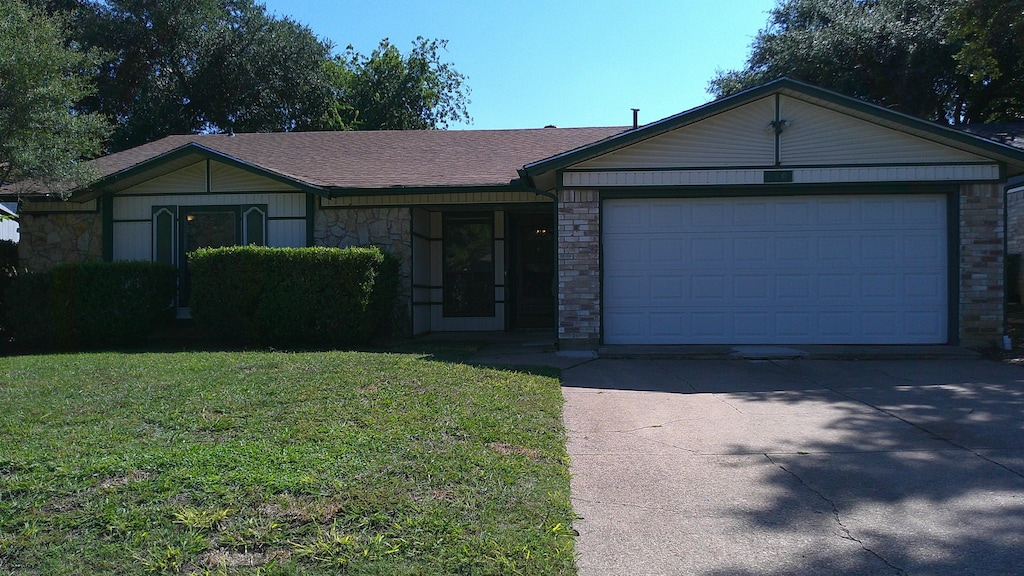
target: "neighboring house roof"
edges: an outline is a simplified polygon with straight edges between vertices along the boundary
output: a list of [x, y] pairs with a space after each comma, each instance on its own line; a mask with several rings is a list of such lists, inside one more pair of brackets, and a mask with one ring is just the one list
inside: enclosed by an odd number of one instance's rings
[[119, 188], [153, 176], [155, 170], [164, 172], [190, 164], [204, 157], [217, 158], [260, 171], [311, 190], [449, 187], [506, 186], [519, 178], [517, 169], [530, 162], [557, 154], [623, 132], [626, 127], [601, 127], [597, 128], [554, 128], [507, 130], [356, 131], [220, 134], [210, 135], [175, 135], [91, 161], [100, 178], [100, 186]]
[[693, 109], [570, 151], [525, 165], [521, 173], [524, 177], [532, 179], [629, 146], [777, 93], [797, 98], [893, 129], [1011, 164], [1016, 167], [1013, 173], [1024, 172], [1024, 152], [999, 141], [968, 133], [924, 120], [857, 99], [784, 77]]
[[960, 127], [963, 131], [1012, 147], [1024, 149], [1024, 122], [1016, 122], [1014, 123], [970, 124]]

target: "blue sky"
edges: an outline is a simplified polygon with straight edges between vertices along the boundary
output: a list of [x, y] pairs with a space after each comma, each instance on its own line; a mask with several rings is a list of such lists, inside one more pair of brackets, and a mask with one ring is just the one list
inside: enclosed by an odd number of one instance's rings
[[639, 108], [641, 125], [709, 102], [706, 86], [717, 70], [742, 67], [756, 32], [765, 26], [775, 0], [560, 1], [452, 0], [437, 2], [405, 0], [264, 0], [269, 12], [295, 19], [334, 44], [338, 53], [350, 44], [363, 54], [369, 54], [385, 36], [406, 53], [417, 36], [448, 39], [447, 61], [469, 78], [472, 124], [450, 128], [496, 129], [541, 127], [551, 124], [561, 127], [626, 125], [632, 122], [631, 108]]

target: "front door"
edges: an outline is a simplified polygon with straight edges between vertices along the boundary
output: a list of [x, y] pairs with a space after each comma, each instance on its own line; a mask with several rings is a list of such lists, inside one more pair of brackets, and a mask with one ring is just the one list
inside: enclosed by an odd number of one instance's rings
[[187, 254], [201, 248], [214, 248], [238, 245], [240, 236], [238, 207], [226, 206], [228, 207], [190, 207], [181, 209], [180, 218], [181, 229], [180, 234], [181, 247], [179, 251], [180, 259], [179, 307], [187, 307], [190, 296], [190, 278], [187, 265]]
[[554, 245], [555, 239], [553, 217], [550, 213], [534, 214], [512, 214], [509, 219], [511, 232], [510, 265], [513, 302], [512, 318], [515, 329], [534, 329], [553, 328], [554, 322], [556, 285], [555, 278]]

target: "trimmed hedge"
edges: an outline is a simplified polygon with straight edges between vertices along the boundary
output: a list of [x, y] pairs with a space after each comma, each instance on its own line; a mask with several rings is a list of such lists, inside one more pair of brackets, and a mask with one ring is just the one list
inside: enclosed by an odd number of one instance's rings
[[20, 274], [6, 291], [6, 323], [17, 345], [74, 349], [136, 344], [151, 334], [162, 322], [173, 318], [177, 271], [173, 266], [149, 262], [91, 262], [62, 264], [47, 272]]
[[199, 249], [188, 256], [191, 284], [190, 309], [201, 334], [243, 344], [270, 345], [310, 345], [319, 347], [366, 344], [376, 337], [387, 335], [393, 327], [399, 284], [399, 261], [376, 247], [325, 248], [274, 248], [251, 246]]

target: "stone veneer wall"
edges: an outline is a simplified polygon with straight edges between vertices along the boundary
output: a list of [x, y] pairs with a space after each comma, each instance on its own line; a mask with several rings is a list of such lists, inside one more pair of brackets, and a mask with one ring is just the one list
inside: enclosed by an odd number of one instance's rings
[[1004, 330], [1004, 211], [1002, 186], [997, 184], [965, 184], [960, 187], [959, 208], [960, 243], [959, 298], [959, 333], [961, 344], [967, 346], [992, 344], [998, 341]]
[[43, 214], [21, 213], [19, 219], [20, 239], [18, 245], [20, 266], [36, 272], [46, 271], [61, 263], [99, 260], [103, 258], [102, 226], [102, 215], [97, 212], [83, 212], [81, 213], [57, 213]]
[[600, 338], [600, 196], [597, 190], [558, 190], [558, 249], [557, 250], [558, 278], [558, 331], [559, 345], [565, 348], [596, 348]]
[[318, 246], [334, 247], [367, 246], [373, 245], [399, 258], [401, 263], [400, 276], [400, 292], [402, 305], [400, 322], [406, 331], [412, 331], [408, 321], [411, 316], [412, 289], [411, 284], [412, 242], [411, 232], [412, 228], [411, 211], [405, 207], [361, 207], [357, 208], [329, 208], [316, 210], [314, 224], [314, 244]]

